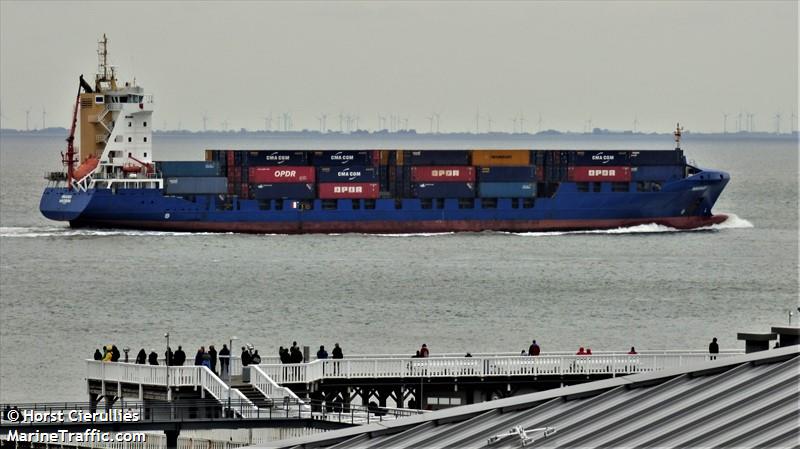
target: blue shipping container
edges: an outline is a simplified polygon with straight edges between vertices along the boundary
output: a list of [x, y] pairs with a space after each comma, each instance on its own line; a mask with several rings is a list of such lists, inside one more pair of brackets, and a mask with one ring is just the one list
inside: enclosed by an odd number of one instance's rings
[[493, 166], [491, 167], [479, 167], [477, 170], [477, 178], [479, 182], [523, 182], [536, 180], [536, 170], [534, 166]]
[[631, 168], [632, 181], [672, 181], [682, 179], [684, 178], [684, 166], [669, 165], [671, 166], [640, 166]]
[[161, 172], [163, 178], [176, 177], [217, 177], [222, 175], [219, 162], [213, 161], [156, 161], [157, 171]]
[[352, 165], [359, 165], [357, 166], [369, 165], [371, 162], [370, 152], [366, 151], [319, 151], [312, 154], [312, 164], [316, 166]]
[[378, 182], [378, 171], [375, 167], [353, 166], [340, 166], [338, 167], [319, 167], [317, 170], [317, 176], [318, 182]]
[[473, 198], [475, 195], [475, 183], [443, 182], [439, 183], [416, 183], [412, 185], [412, 192], [414, 197], [419, 198]]
[[504, 182], [481, 182], [478, 187], [479, 197], [486, 198], [527, 198], [536, 196], [536, 183]]
[[405, 150], [403, 156], [404, 165], [466, 165], [470, 165], [470, 152], [463, 150]]
[[630, 163], [634, 166], [641, 166], [652, 165], [656, 166], [679, 165], [685, 165], [685, 159], [682, 150], [654, 150], [650, 151], [634, 151], [630, 152]]
[[172, 177], [164, 179], [165, 193], [169, 195], [196, 194], [214, 194], [227, 193], [227, 178], [223, 177]]
[[619, 166], [625, 166], [630, 165], [630, 153], [625, 151], [574, 151], [569, 154], [569, 163], [576, 166], [596, 166], [600, 165]]
[[258, 184], [251, 187], [250, 192], [255, 199], [311, 199], [315, 198], [315, 193], [314, 184], [300, 183], [277, 183], [273, 184]]
[[293, 166], [297, 166], [308, 165], [308, 161], [307, 152], [301, 151], [250, 151], [246, 153], [247, 166], [276, 166], [280, 165]]

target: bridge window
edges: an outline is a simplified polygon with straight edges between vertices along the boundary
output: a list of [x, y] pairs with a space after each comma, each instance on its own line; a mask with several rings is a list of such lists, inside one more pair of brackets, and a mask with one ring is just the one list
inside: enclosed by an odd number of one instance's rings
[[460, 199], [459, 200], [459, 209], [473, 209], [474, 207], [474, 199], [472, 198], [462, 198]]
[[353, 200], [352, 201], [352, 207], [355, 211], [356, 210], [360, 209], [361, 204], [360, 200], [356, 199], [355, 199]]
[[432, 209], [432, 199], [428, 198], [429, 199], [422, 199], [420, 200], [422, 209]]
[[589, 192], [589, 183], [587, 182], [577, 182], [576, 184], [576, 188], [578, 192]]
[[128, 137], [128, 142], [132, 142], [132, 138], [130, 137]]
[[103, 104], [104, 102], [104, 97], [102, 96], [96, 96], [95, 99], [95, 103], [99, 104]]
[[512, 198], [511, 201], [511, 206], [514, 210], [515, 209], [519, 208], [519, 199], [517, 198]]
[[445, 208], [444, 207], [445, 202], [444, 199], [440, 198], [438, 199], [436, 199], [436, 208], [441, 209]]
[[486, 209], [496, 209], [497, 207], [497, 199], [495, 198], [482, 198], [481, 201], [481, 208]]
[[132, 122], [129, 121], [128, 123], [128, 127], [131, 127], [132, 126]]
[[403, 204], [401, 199], [395, 199], [395, 209], [402, 209], [402, 206]]
[[373, 199], [365, 199], [364, 202], [364, 208], [367, 209], [375, 209], [375, 200]]
[[523, 201], [523, 208], [533, 208], [535, 203], [535, 202], [534, 198], [524, 198]]
[[146, 152], [142, 155], [146, 158], [147, 157], [147, 153]]
[[145, 142], [147, 142], [147, 137], [144, 137], [143, 140]]
[[147, 121], [143, 122], [143, 127], [146, 127], [147, 126], [147, 122], [145, 122]]
[[600, 182], [594, 182], [593, 185], [593, 191], [596, 192], [601, 192], [602, 187], [602, 183]]

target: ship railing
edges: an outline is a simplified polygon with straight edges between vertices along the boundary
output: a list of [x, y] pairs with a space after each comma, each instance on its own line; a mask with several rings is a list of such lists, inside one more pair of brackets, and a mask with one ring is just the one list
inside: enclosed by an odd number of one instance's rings
[[[674, 368], [711, 360], [708, 352], [693, 351], [653, 354], [642, 353], [634, 354], [616, 353], [608, 354], [594, 353], [590, 355], [563, 355], [466, 357], [396, 358], [353, 358], [316, 360], [310, 363], [292, 364], [262, 364], [257, 367], [278, 384], [308, 383], [326, 379], [450, 377], [486, 377], [591, 374], [614, 376]], [[742, 355], [742, 351], [725, 351], [715, 355], [719, 359]]]

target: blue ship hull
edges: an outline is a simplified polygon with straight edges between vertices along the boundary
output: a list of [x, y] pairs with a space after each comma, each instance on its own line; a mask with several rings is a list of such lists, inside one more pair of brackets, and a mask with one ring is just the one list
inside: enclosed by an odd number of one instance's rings
[[269, 201], [269, 210], [258, 200], [234, 199], [231, 203], [216, 195], [196, 195], [192, 198], [166, 195], [159, 189], [90, 189], [85, 192], [77, 192], [58, 187], [46, 188], [41, 200], [40, 210], [47, 218], [69, 222], [72, 227], [93, 227], [180, 231], [275, 233], [409, 233], [494, 230], [515, 232], [594, 229], [607, 229], [649, 223], [656, 223], [681, 229], [697, 228], [724, 221], [727, 216], [711, 214], [712, 208], [730, 178], [727, 173], [719, 171], [703, 171], [687, 178], [666, 183], [659, 192], [636, 192], [636, 183], [632, 183], [628, 192], [611, 192], [611, 183], [603, 183], [601, 192], [580, 192], [574, 182], [562, 182], [554, 196], [536, 198], [532, 203], [524, 204], [522, 200], [500, 199], [491, 207], [484, 207], [480, 198], [475, 198], [472, 209], [457, 199], [436, 200], [426, 203], [419, 199], [374, 199], [374, 208], [366, 209], [362, 200], [339, 200], [335, 209], [327, 210], [319, 199], [310, 202], [310, 208], [294, 207], [299, 203], [286, 199], [279, 211], [274, 201]]

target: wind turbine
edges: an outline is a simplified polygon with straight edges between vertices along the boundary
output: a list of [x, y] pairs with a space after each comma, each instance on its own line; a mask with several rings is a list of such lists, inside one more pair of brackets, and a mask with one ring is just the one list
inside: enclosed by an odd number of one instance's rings
[[776, 125], [776, 134], [780, 134], [781, 115], [780, 113], [776, 113], [775, 115]]
[[638, 132], [638, 127], [639, 123], [638, 118], [637, 116], [634, 117], [633, 126], [633, 132], [636, 133]]
[[26, 111], [26, 131], [29, 131], [30, 129], [29, 125], [29, 121], [31, 109], [29, 107]]
[[538, 121], [538, 132], [541, 132], [542, 130], [542, 126], [543, 120], [541, 114], [539, 114]]
[[42, 107], [42, 130], [46, 129], [46, 111], [44, 105]]
[[206, 111], [203, 115], [202, 117], [203, 127], [203, 131], [206, 132], [207, 130], [207, 123], [209, 119], [209, 118]]
[[517, 131], [517, 125], [518, 119], [519, 118], [515, 117], [510, 120], [513, 122], [513, 133], [516, 133]]
[[490, 114], [487, 114], [487, 132], [490, 133], [492, 132], [492, 125], [493, 121]]
[[434, 116], [432, 115], [430, 116], [428, 116], [427, 119], [429, 120], [430, 128], [430, 134], [433, 134], [433, 126]]
[[524, 124], [525, 120], [524, 113], [522, 112], [520, 112], [519, 120], [520, 122], [520, 133], [524, 133]]
[[439, 134], [440, 132], [440, 114], [438, 113], [433, 113], [436, 119], [436, 134]]
[[723, 114], [723, 133], [726, 134], [727, 134], [727, 123], [728, 115], [730, 114], [724, 113]]

